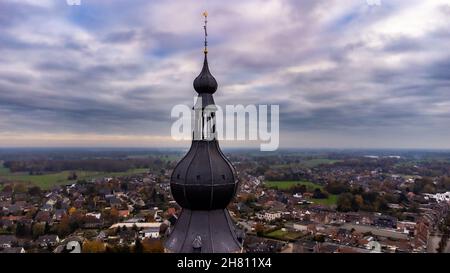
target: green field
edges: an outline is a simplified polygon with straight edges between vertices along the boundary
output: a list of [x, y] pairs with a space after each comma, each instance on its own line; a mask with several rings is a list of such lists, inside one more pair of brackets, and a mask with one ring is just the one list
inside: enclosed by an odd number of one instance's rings
[[338, 195], [329, 194], [328, 198], [326, 199], [311, 199], [311, 200], [314, 204], [326, 206], [333, 206], [337, 204]]
[[[323, 186], [309, 181], [268, 181], [264, 183], [266, 184], [265, 185], [270, 188], [274, 188], [282, 190], [286, 190], [292, 187], [297, 186], [305, 185], [306, 187], [308, 192], [312, 192], [317, 188], [318, 188], [323, 191]], [[338, 195], [329, 194], [327, 199], [310, 199], [314, 204], [327, 206], [331, 206], [336, 205], [337, 201]]]
[[[158, 157], [161, 161], [166, 162], [171, 161], [171, 162], [175, 161], [176, 162], [181, 159], [181, 156], [175, 155], [160, 155], [155, 157]], [[151, 157], [154, 157], [154, 155], [150, 154], [145, 154], [141, 155], [131, 155], [127, 156], [127, 158], [132, 159], [143, 159]]]
[[316, 167], [320, 165], [327, 164], [332, 164], [342, 161], [340, 160], [336, 160], [324, 158], [315, 158], [313, 159], [308, 159], [302, 160], [298, 163], [284, 164], [273, 165], [272, 168], [278, 168], [297, 167], [303, 167], [312, 168]]
[[281, 190], [286, 190], [295, 186], [298, 186], [305, 185], [308, 191], [312, 191], [317, 188], [321, 189], [321, 191], [324, 187], [320, 185], [312, 182], [306, 181], [267, 181], [266, 180], [265, 185], [270, 188], [277, 188]]
[[[64, 171], [55, 173], [51, 173], [39, 175], [30, 175], [26, 173], [12, 173], [2, 165], [0, 167], [0, 180], [6, 182], [21, 182], [30, 183], [37, 186], [41, 187], [43, 189], [47, 189], [51, 188], [56, 185], [62, 185], [74, 183], [76, 181], [69, 180], [67, 179], [72, 171]], [[83, 171], [75, 171], [77, 175], [79, 180], [98, 178], [105, 177], [118, 177], [130, 175], [143, 173], [147, 171], [147, 169], [132, 169], [126, 172], [115, 172], [109, 173], [105, 172]]]
[[323, 158], [318, 158], [316, 159], [311, 159], [300, 162], [300, 165], [302, 165], [306, 167], [311, 168], [324, 164], [333, 164], [340, 161], [341, 160], [335, 160]]
[[272, 238], [280, 240], [295, 240], [302, 236], [302, 234], [298, 232], [284, 231], [280, 229], [279, 229], [266, 234], [264, 235], [267, 237]]

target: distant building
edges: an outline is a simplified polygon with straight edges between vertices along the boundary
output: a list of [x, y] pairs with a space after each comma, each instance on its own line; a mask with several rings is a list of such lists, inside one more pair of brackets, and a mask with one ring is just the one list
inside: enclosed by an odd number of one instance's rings
[[8, 253], [12, 254], [21, 253], [26, 253], [26, 252], [23, 247], [9, 247], [11, 248], [6, 248], [2, 250], [0, 250], [0, 254], [3, 253]]
[[3, 248], [9, 248], [13, 247], [14, 244], [18, 243], [18, 239], [13, 235], [0, 235], [0, 247]]
[[42, 235], [44, 236], [40, 236], [36, 241], [36, 242], [39, 246], [43, 248], [48, 247], [52, 247], [56, 246], [56, 244], [60, 242], [60, 238], [56, 235]]
[[277, 219], [280, 219], [282, 214], [281, 212], [273, 212], [269, 211], [267, 212], [261, 213], [257, 213], [256, 216], [258, 219], [268, 221], [268, 222], [273, 221]]
[[428, 194], [424, 194], [424, 199], [427, 200], [433, 199], [438, 203], [445, 202], [449, 203], [450, 201], [450, 191], [444, 193]]
[[142, 228], [146, 229], [151, 228], [157, 228], [159, 229], [161, 225], [161, 223], [157, 222], [138, 222], [134, 223], [122, 222], [123, 223], [119, 223], [113, 224], [110, 228], [110, 229], [114, 229], [118, 227], [122, 227], [131, 228], [134, 226], [135, 226], [138, 228]]

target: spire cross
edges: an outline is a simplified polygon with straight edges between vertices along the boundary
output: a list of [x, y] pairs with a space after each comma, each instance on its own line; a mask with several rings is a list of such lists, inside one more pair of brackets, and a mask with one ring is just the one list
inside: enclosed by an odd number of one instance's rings
[[204, 31], [204, 53], [207, 54], [208, 52], [207, 45], [208, 47], [207, 38], [207, 18], [208, 14], [206, 10], [204, 13], [203, 11], [203, 15], [205, 19], [204, 22], [204, 27], [203, 25]]

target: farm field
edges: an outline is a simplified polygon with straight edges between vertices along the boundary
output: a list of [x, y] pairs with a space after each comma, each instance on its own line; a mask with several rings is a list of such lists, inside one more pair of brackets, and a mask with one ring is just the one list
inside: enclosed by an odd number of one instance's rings
[[315, 158], [313, 159], [307, 159], [303, 160], [298, 163], [284, 164], [273, 165], [272, 167], [275, 168], [297, 167], [303, 167], [312, 168], [316, 167], [320, 165], [329, 164], [333, 164], [341, 161], [342, 160], [338, 160], [323, 158]]
[[[6, 168], [2, 165], [0, 165], [0, 181], [7, 182], [20, 182], [29, 183], [38, 186], [43, 189], [47, 189], [51, 188], [56, 185], [63, 185], [68, 184], [76, 182], [72, 180], [67, 180], [72, 171], [63, 171], [54, 173], [50, 173], [39, 175], [31, 175], [27, 173], [12, 173]], [[78, 177], [78, 180], [89, 179], [104, 177], [117, 177], [130, 175], [135, 174], [145, 173], [148, 169], [131, 169], [125, 172], [113, 172], [109, 173], [105, 172], [83, 171], [75, 171]]]

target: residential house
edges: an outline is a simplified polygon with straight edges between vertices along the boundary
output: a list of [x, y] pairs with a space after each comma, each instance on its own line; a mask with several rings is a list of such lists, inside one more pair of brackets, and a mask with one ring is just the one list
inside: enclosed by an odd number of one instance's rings
[[0, 235], [0, 247], [3, 248], [10, 248], [17, 244], [19, 240], [18, 239], [16, 236], [12, 235]]
[[267, 211], [263, 213], [257, 213], [256, 216], [258, 219], [267, 221], [268, 222], [276, 220], [281, 218], [282, 213], [278, 211]]
[[9, 248], [5, 248], [2, 250], [0, 250], [0, 254], [4, 253], [6, 254], [10, 253], [8, 254], [25, 253], [26, 253], [26, 252], [23, 247], [11, 247]]
[[36, 241], [36, 242], [40, 247], [44, 248], [49, 247], [53, 247], [60, 242], [60, 238], [56, 235], [42, 235], [41, 237], [40, 235]]

